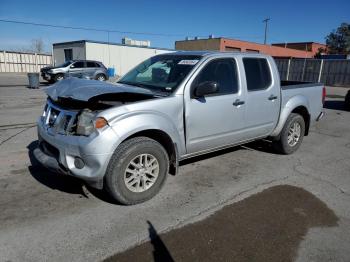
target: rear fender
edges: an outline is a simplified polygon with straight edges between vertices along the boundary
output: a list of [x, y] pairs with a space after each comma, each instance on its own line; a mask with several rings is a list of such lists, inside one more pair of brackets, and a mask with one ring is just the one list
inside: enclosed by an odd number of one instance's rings
[[284, 107], [282, 107], [278, 123], [276, 127], [270, 136], [275, 137], [279, 135], [283, 128], [288, 117], [296, 107], [302, 106], [305, 107], [308, 111], [309, 113], [309, 103], [306, 97], [301, 95], [296, 95], [288, 100], [288, 101]]

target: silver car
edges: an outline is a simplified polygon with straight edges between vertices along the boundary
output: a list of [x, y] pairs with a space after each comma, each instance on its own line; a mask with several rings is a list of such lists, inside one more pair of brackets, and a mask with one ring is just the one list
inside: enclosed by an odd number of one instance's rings
[[72, 78], [61, 81], [47, 89], [48, 100], [43, 113], [38, 122], [39, 147], [34, 150], [34, 155], [45, 166], [54, 171], [80, 178], [96, 188], [105, 188], [112, 198], [124, 204], [135, 204], [148, 200], [160, 190], [166, 179], [168, 173], [175, 174], [178, 169], [178, 162], [184, 159], [259, 139], [269, 139], [277, 151], [283, 154], [291, 154], [299, 148], [304, 137], [309, 134], [309, 126], [322, 118], [325, 90], [322, 84], [281, 81], [273, 58], [262, 54], [244, 53], [194, 52], [177, 52], [152, 57], [131, 70], [116, 84]]
[[52, 67], [45, 67], [40, 69], [42, 78], [52, 83], [59, 81], [67, 77], [73, 77], [93, 79], [97, 80], [102, 81], [108, 80], [108, 73], [107, 69], [102, 62], [90, 60], [71, 60], [64, 63], [60, 65]]

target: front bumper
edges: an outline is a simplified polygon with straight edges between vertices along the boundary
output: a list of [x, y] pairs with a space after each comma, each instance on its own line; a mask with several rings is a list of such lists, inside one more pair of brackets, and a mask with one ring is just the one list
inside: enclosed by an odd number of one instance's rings
[[43, 72], [41, 72], [41, 76], [44, 80], [49, 81], [52, 79], [51, 75], [47, 73]]
[[[38, 131], [39, 147], [35, 149], [33, 153], [37, 160], [44, 166], [50, 170], [59, 173], [74, 176], [89, 182], [96, 182], [102, 180], [106, 171], [111, 155], [112, 155], [119, 140], [113, 129], [109, 127], [102, 131], [97, 131], [88, 137], [82, 136], [65, 135], [57, 133], [53, 133], [47, 125], [45, 125], [41, 117], [38, 121]], [[82, 160], [84, 164], [83, 167], [76, 164], [76, 159]]]
[[44, 149], [45, 145], [44, 146], [44, 141], [40, 141], [38, 147], [34, 149], [33, 153], [35, 158], [38, 160], [40, 164], [41, 164], [51, 171], [55, 172], [56, 173], [67, 175], [69, 174], [69, 171], [61, 165], [59, 163], [58, 159], [53, 156]]

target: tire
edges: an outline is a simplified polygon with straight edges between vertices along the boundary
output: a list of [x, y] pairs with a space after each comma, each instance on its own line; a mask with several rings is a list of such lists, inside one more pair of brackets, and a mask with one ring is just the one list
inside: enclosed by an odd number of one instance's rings
[[106, 80], [106, 76], [103, 74], [99, 74], [95, 76], [97, 77], [95, 79], [99, 81], [105, 81]]
[[56, 82], [60, 81], [64, 79], [64, 75], [59, 73], [59, 74], [54, 75], [54, 79], [53, 77], [54, 81], [55, 82]]
[[350, 111], [350, 90], [349, 90], [346, 95], [345, 98], [345, 109], [349, 111]]
[[[295, 152], [300, 146], [302, 142], [305, 132], [305, 122], [302, 116], [298, 114], [294, 113], [291, 113], [287, 119], [287, 120], [280, 134], [280, 136], [279, 140], [273, 142], [273, 145], [276, 151], [282, 154], [291, 154]], [[299, 129], [299, 136], [297, 140], [296, 136], [297, 132], [293, 134], [289, 135], [290, 131], [292, 131], [292, 129], [295, 130], [295, 129]], [[288, 140], [289, 136], [291, 138], [288, 142]], [[298, 128], [294, 128], [298, 126], [300, 127]]]
[[[105, 189], [112, 198], [121, 204], [128, 205], [132, 205], [147, 201], [157, 194], [163, 186], [169, 171], [169, 160], [167, 152], [161, 144], [154, 140], [146, 137], [136, 137], [123, 142], [116, 150], [112, 156], [107, 168], [105, 176]], [[156, 167], [154, 171], [158, 171], [158, 175], [153, 182], [149, 181], [146, 184], [145, 179], [149, 179], [149, 174], [142, 174], [140, 175], [128, 173], [127, 169], [136, 172], [146, 172], [140, 169], [131, 164], [132, 161], [140, 163], [140, 155], [143, 155], [144, 162], [149, 163], [153, 161], [152, 168], [158, 165], [158, 170]], [[137, 185], [142, 185], [147, 188], [152, 183], [152, 185], [147, 189], [137, 188]], [[127, 183], [128, 178], [133, 182]], [[134, 192], [138, 190], [143, 190], [145, 191]], [[131, 179], [131, 175], [136, 178]], [[140, 180], [144, 182], [135, 182]], [[133, 186], [132, 183], [136, 183]]]

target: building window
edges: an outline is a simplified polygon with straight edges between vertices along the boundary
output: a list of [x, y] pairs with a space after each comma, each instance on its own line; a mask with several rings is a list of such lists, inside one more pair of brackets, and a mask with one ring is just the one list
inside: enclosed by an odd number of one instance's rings
[[257, 50], [250, 49], [246, 49], [246, 52], [257, 53], [259, 53], [259, 51]]
[[240, 52], [241, 50], [241, 48], [226, 46], [225, 47], [225, 51], [234, 52]]
[[71, 49], [64, 49], [65, 59], [65, 61], [73, 60], [73, 50]]

